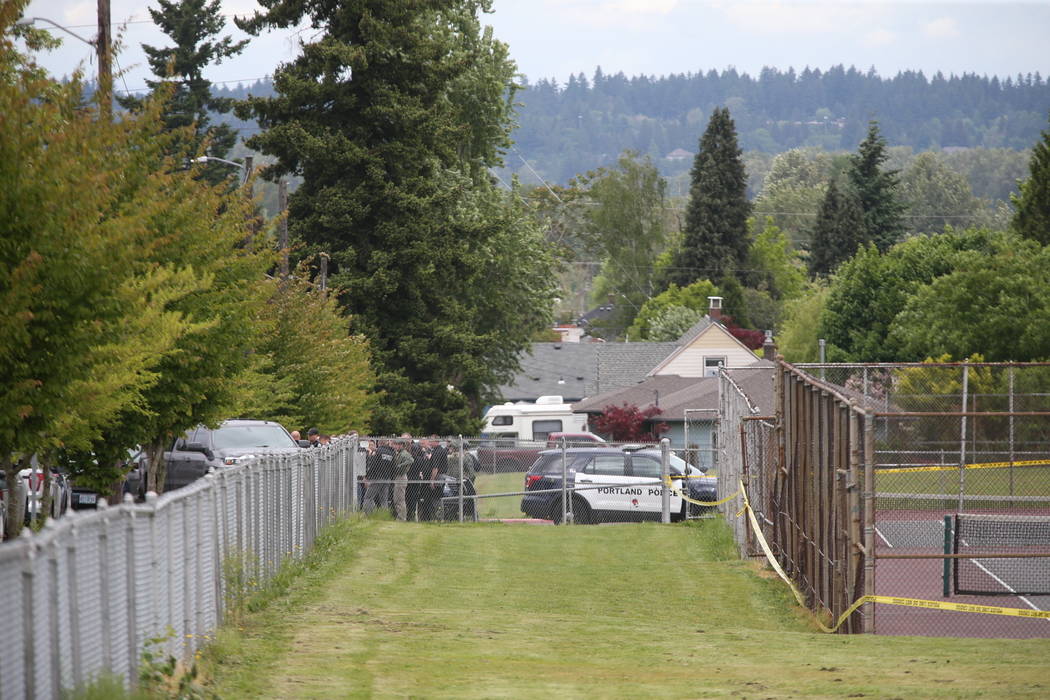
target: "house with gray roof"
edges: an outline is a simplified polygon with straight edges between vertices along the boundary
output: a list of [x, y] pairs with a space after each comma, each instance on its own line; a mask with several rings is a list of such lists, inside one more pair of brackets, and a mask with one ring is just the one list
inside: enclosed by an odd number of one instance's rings
[[665, 388], [669, 385], [664, 380], [646, 381], [662, 375], [675, 376], [680, 384], [686, 379], [717, 375], [719, 368], [746, 367], [758, 361], [759, 357], [731, 334], [721, 322], [721, 298], [710, 297], [710, 311], [674, 342], [582, 343], [534, 343], [530, 353], [521, 358], [521, 370], [511, 382], [499, 389], [503, 401], [532, 401], [543, 395], [562, 395], [569, 404], [593, 397], [603, 396], [621, 389], [631, 389], [644, 382], [641, 392], [650, 391], [649, 387]]
[[597, 351], [604, 344], [592, 343], [537, 342], [532, 344], [530, 351], [520, 358], [520, 370], [509, 383], [499, 388], [502, 402], [534, 402], [538, 396], [561, 395], [568, 404], [598, 393], [597, 374], [598, 368]]
[[[643, 411], [653, 406], [661, 411], [649, 424], [666, 423], [669, 429], [660, 436], [669, 438], [673, 449], [689, 448], [698, 450], [701, 463], [712, 466], [715, 443], [715, 422], [719, 409], [719, 379], [716, 375], [687, 377], [669, 374], [652, 374], [639, 383], [601, 393], [574, 404], [573, 411], [588, 414], [588, 425], [595, 431], [596, 418], [609, 406], [632, 405]], [[757, 359], [750, 366], [725, 371], [738, 386], [759, 411], [769, 411], [773, 408], [774, 386], [773, 362]]]

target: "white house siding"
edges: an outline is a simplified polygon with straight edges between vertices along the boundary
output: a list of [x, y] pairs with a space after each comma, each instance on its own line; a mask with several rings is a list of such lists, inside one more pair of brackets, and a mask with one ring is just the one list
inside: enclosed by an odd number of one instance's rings
[[661, 375], [672, 374], [688, 377], [704, 377], [704, 357], [726, 357], [726, 367], [742, 367], [750, 365], [758, 360], [757, 356], [750, 351], [736, 339], [718, 326], [712, 325], [695, 339], [686, 347], [682, 349], [662, 366], [658, 366], [652, 373]]
[[[709, 421], [692, 421], [689, 427], [689, 448], [691, 452], [690, 459], [698, 462], [709, 469], [713, 469], [715, 465], [713, 440], [714, 436], [713, 423]], [[677, 451], [680, 456], [685, 457], [684, 450], [687, 446], [685, 442], [685, 424], [681, 422], [670, 422], [668, 431], [659, 437], [669, 439], [671, 449]]]

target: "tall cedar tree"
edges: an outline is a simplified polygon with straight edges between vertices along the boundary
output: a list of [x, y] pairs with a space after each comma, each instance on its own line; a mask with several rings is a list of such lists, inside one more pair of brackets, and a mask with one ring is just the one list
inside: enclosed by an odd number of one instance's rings
[[[190, 143], [177, 144], [178, 150], [196, 153], [206, 145], [207, 155], [224, 159], [237, 140], [237, 132], [226, 124], [210, 125], [209, 112], [226, 113], [232, 109], [235, 100], [211, 95], [211, 82], [202, 76], [207, 66], [239, 54], [249, 41], [234, 42], [231, 37], [217, 38], [225, 26], [220, 0], [156, 0], [159, 9], [148, 8], [154, 23], [175, 42], [175, 46], [162, 48], [141, 44], [152, 71], [160, 80], [146, 82], [151, 91], [171, 90], [172, 94], [163, 115], [164, 127], [168, 132], [194, 126]], [[216, 185], [230, 176], [230, 165], [212, 162], [206, 164], [201, 171], [205, 179]], [[128, 95], [117, 99], [123, 106], [130, 109], [141, 109], [143, 99]]]
[[1050, 243], [1050, 131], [1042, 131], [1042, 140], [1034, 145], [1029, 166], [1029, 178], [1020, 184], [1020, 195], [1012, 195], [1011, 199], [1015, 210], [1010, 226], [1022, 237], [1036, 241], [1045, 246]]
[[864, 224], [860, 244], [874, 243], [879, 250], [884, 252], [904, 235], [905, 229], [902, 217], [905, 207], [898, 197], [898, 170], [883, 171], [881, 167], [888, 157], [885, 140], [880, 135], [877, 122], [873, 121], [869, 123], [868, 134], [858, 147], [858, 153], [850, 155], [850, 166], [847, 172], [850, 187], [860, 206]]
[[733, 121], [727, 108], [716, 108], [702, 137], [691, 173], [690, 199], [687, 208], [683, 244], [667, 274], [667, 281], [686, 286], [699, 279], [719, 280], [728, 274], [741, 278], [740, 269], [747, 258], [750, 239], [747, 223], [752, 207], [746, 196], [747, 179]]
[[483, 399], [512, 373], [533, 332], [548, 323], [553, 297], [549, 257], [537, 227], [493, 187], [487, 169], [500, 164], [500, 151], [509, 144], [515, 69], [505, 46], [480, 27], [478, 13], [492, 9], [490, 0], [355, 0], [309, 3], [298, 0], [267, 0], [266, 9], [237, 24], [250, 32], [295, 25], [307, 18], [318, 31], [296, 59], [276, 70], [274, 98], [252, 98], [237, 110], [242, 117], [256, 117], [264, 129], [248, 145], [278, 158], [267, 177], [296, 172], [304, 181], [289, 200], [290, 234], [304, 243], [304, 254], [330, 253], [332, 286], [338, 289], [353, 330], [368, 337], [380, 368], [379, 387], [383, 391], [371, 427], [381, 433], [407, 430], [446, 433], [477, 430]]
[[858, 202], [850, 191], [840, 189], [833, 179], [829, 184], [819, 209], [817, 218], [812, 234], [808, 267], [810, 276], [827, 275], [833, 272], [841, 262], [853, 256], [859, 246], [864, 229], [864, 221]]

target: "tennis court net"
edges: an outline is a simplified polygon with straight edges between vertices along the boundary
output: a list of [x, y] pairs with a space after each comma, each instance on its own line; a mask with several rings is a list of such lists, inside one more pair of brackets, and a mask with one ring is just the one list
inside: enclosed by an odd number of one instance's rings
[[957, 513], [954, 518], [953, 554], [974, 556], [960, 556], [953, 560], [954, 593], [967, 595], [1050, 595], [1050, 515], [1026, 515], [978, 514]]

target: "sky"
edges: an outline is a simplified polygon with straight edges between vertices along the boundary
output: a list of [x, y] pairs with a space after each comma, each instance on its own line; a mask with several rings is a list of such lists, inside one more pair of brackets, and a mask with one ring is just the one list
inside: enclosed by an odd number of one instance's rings
[[[1050, 77], [1050, 0], [1023, 3], [988, 0], [977, 2], [840, 1], [836, 2], [676, 0], [493, 0], [494, 14], [484, 16], [498, 38], [507, 43], [520, 72], [532, 82], [545, 78], [564, 83], [572, 73], [591, 76], [599, 65], [605, 74], [650, 75], [720, 71], [730, 67], [755, 75], [765, 66], [780, 69], [826, 68], [840, 64], [890, 77], [903, 70], [922, 70], [926, 75], [971, 73], [1004, 77], [1037, 72]], [[255, 37], [242, 55], [208, 69], [206, 77], [216, 83], [250, 82], [272, 74], [275, 66], [295, 58], [299, 41], [309, 41], [318, 31], [305, 26]], [[171, 41], [152, 25], [143, 0], [111, 0], [113, 22], [120, 25], [125, 47], [116, 62], [127, 73], [114, 84], [117, 90], [142, 91], [149, 73], [140, 45], [169, 46]], [[32, 0], [24, 16], [46, 18], [90, 40], [96, 34], [96, 0]], [[91, 47], [55, 29], [64, 40], [63, 48], [37, 59], [58, 78], [79, 67], [91, 75], [97, 70]], [[222, 0], [224, 14], [247, 15], [257, 6], [254, 0]], [[230, 22], [229, 33], [237, 38], [245, 37]]]

